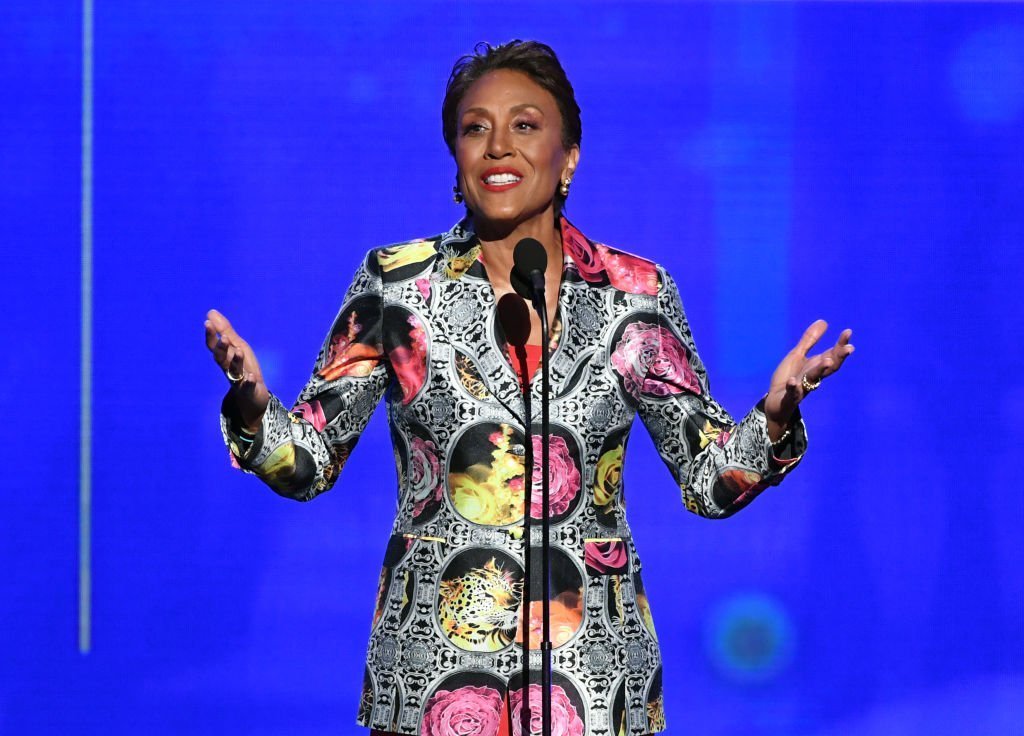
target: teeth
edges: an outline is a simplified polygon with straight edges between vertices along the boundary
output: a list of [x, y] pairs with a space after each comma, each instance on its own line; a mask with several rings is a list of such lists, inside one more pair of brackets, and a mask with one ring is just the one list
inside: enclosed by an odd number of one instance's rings
[[488, 184], [497, 185], [501, 185], [514, 183], [520, 181], [521, 177], [508, 173], [502, 173], [500, 174], [493, 174], [488, 176], [485, 180]]

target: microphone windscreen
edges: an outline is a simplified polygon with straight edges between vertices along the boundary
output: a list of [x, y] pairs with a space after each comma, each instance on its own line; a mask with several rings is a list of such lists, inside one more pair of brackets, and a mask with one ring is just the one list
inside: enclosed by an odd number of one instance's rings
[[530, 274], [536, 270], [542, 275], [546, 272], [547, 264], [547, 254], [542, 245], [534, 238], [524, 238], [516, 244], [513, 254], [513, 267], [510, 277], [510, 282], [517, 293], [525, 299], [533, 300], [533, 290]]
[[498, 318], [508, 344], [514, 347], [522, 347], [527, 344], [531, 330], [530, 314], [526, 302], [516, 294], [506, 293], [497, 303]]

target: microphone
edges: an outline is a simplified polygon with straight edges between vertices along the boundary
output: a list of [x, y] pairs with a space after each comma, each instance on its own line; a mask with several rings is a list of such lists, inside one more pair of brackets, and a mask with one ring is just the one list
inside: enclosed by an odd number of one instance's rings
[[510, 282], [516, 292], [525, 299], [531, 300], [535, 308], [540, 310], [545, 301], [545, 273], [547, 265], [547, 255], [543, 246], [534, 238], [524, 238], [516, 244], [513, 254], [513, 268], [510, 274]]
[[[529, 382], [531, 377], [528, 372], [527, 365], [527, 356], [525, 347], [530, 336], [531, 328], [529, 309], [524, 299], [516, 294], [506, 293], [497, 303], [498, 319], [509, 347], [512, 358], [519, 367], [518, 372], [521, 377], [521, 382], [524, 393], [524, 398], [528, 403], [529, 397]], [[527, 416], [529, 410], [527, 402]]]

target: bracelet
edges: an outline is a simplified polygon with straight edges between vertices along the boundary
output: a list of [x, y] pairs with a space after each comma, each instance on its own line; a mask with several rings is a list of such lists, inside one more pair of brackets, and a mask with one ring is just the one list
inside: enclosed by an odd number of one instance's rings
[[258, 432], [251, 432], [243, 426], [239, 426], [238, 430], [238, 434], [239, 438], [248, 443], [251, 444], [254, 440]]
[[771, 443], [772, 449], [777, 449], [789, 438], [792, 433], [792, 427], [788, 427], [779, 438]]

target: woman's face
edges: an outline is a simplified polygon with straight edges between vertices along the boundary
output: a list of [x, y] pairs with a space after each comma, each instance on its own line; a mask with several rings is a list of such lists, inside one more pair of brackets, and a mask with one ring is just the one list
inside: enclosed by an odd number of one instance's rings
[[565, 151], [561, 140], [562, 124], [561, 115], [554, 97], [525, 73], [501, 68], [483, 76], [468, 89], [458, 107], [455, 152], [460, 187], [469, 208], [480, 222], [512, 227], [539, 216], [552, 217], [554, 194], [563, 178], [571, 178], [578, 162], [579, 150], [576, 145]]

